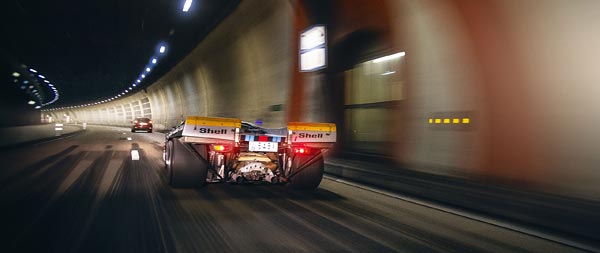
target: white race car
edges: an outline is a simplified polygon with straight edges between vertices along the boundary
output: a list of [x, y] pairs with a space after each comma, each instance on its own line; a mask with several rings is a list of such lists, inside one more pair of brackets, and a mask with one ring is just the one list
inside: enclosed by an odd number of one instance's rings
[[295, 189], [309, 190], [317, 188], [322, 179], [324, 166], [323, 157], [323, 152], [332, 147], [336, 140], [336, 125], [331, 123], [312, 123], [290, 122], [287, 127], [270, 129], [262, 127], [233, 118], [198, 117], [190, 116], [180, 125], [167, 134], [163, 154], [169, 183], [173, 187], [180, 188], [197, 187], [202, 186], [206, 183], [219, 182], [244, 183], [253, 182], [263, 182], [275, 184], [285, 184]]

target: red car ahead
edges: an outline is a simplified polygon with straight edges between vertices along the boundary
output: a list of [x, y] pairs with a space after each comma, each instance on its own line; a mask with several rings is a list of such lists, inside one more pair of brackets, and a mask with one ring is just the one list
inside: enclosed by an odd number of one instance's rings
[[149, 118], [148, 118], [139, 117], [134, 119], [132, 129], [131, 127], [131, 132], [134, 132], [138, 130], [142, 130], [152, 133], [153, 126], [152, 124], [152, 120]]

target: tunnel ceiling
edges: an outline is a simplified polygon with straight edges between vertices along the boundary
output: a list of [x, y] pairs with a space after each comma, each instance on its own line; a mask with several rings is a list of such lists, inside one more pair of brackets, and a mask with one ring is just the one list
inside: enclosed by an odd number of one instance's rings
[[15, 89], [10, 85], [4, 85], [5, 82], [13, 83], [11, 74], [19, 67], [26, 69], [33, 68], [43, 74], [60, 91], [60, 100], [46, 108], [81, 104], [111, 97], [128, 88], [142, 74], [162, 43], [167, 44], [167, 52], [137, 87], [142, 88], [150, 84], [169, 70], [197, 45], [221, 20], [232, 12], [238, 4], [238, 0], [195, 0], [188, 12], [182, 12], [183, 0], [133, 0], [129, 1], [113, 0], [77, 1], [73, 0], [59, 1], [8, 0], [2, 2], [2, 39], [0, 43], [0, 60], [7, 64], [2, 64], [2, 89]]

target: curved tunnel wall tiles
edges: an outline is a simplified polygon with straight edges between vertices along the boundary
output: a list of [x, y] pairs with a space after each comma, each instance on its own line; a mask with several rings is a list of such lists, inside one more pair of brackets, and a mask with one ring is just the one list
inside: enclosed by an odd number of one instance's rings
[[[389, 0], [394, 46], [388, 50], [407, 51], [406, 99], [398, 110], [389, 115], [397, 129], [392, 128], [390, 153], [406, 168], [447, 175], [486, 176], [524, 183], [556, 193], [598, 198], [600, 189], [597, 185], [599, 157], [594, 152], [600, 149], [600, 138], [596, 128], [600, 119], [597, 108], [598, 72], [598, 43], [600, 36], [596, 28], [599, 16], [590, 11], [599, 9], [599, 1], [588, 1], [580, 6], [561, 1], [540, 5], [535, 1]], [[305, 103], [314, 105], [315, 98], [300, 92], [291, 96], [290, 90], [299, 90], [319, 78], [318, 74], [293, 74], [297, 65], [296, 34], [293, 29], [294, 16], [292, 6], [296, 1], [244, 1], [192, 52], [168, 73], [145, 90], [107, 104], [68, 111], [57, 111], [49, 113], [57, 120], [66, 112], [79, 122], [102, 123], [108, 117], [113, 117], [114, 124], [128, 126], [133, 114], [131, 104], [148, 96], [156, 128], [170, 128], [188, 115], [238, 117], [250, 121], [261, 119], [267, 123], [280, 126], [285, 123], [285, 113], [302, 115], [315, 107], [306, 108]], [[473, 128], [463, 131], [448, 131], [427, 124], [427, 119], [439, 112], [473, 111]], [[105, 108], [123, 106], [124, 116], [107, 115]], [[268, 110], [272, 105], [281, 105], [282, 111]], [[537, 31], [534, 41], [530, 39], [530, 31]], [[546, 25], [561, 21], [559, 26]], [[350, 1], [334, 1], [341, 5]]]
[[[63, 111], [49, 112], [56, 119], [61, 119], [64, 113], [73, 112], [72, 121], [125, 126], [129, 126], [132, 118], [145, 115], [143, 107], [144, 99], [148, 99], [150, 104], [150, 113], [157, 129], [166, 129], [179, 123], [185, 116], [192, 115], [227, 117], [237, 117], [250, 121], [268, 117], [267, 125], [280, 126], [285, 120], [283, 112], [273, 114], [269, 112], [270, 105], [285, 104], [290, 83], [291, 60], [290, 49], [292, 10], [289, 1], [243, 1], [232, 14], [224, 20], [187, 56], [170, 71], [145, 90], [105, 104]], [[124, 113], [121, 117], [114, 108], [118, 106], [124, 106]]]

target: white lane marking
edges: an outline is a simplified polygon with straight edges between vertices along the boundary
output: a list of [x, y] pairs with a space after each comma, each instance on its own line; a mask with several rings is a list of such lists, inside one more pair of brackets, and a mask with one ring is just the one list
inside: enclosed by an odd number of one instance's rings
[[132, 137], [127, 137], [127, 140], [131, 141], [132, 139]]
[[383, 195], [419, 205], [470, 219], [525, 234], [572, 247], [594, 252], [600, 252], [599, 248], [579, 242], [573, 241], [549, 234], [524, 227], [520, 225], [504, 221], [494, 219], [456, 209], [444, 206], [444, 205], [414, 198], [397, 193], [367, 186], [362, 184], [349, 181], [333, 176], [325, 175], [323, 177], [332, 181], [344, 184]]
[[131, 156], [132, 160], [139, 160], [140, 157], [139, 154], [138, 150], [131, 150]]

